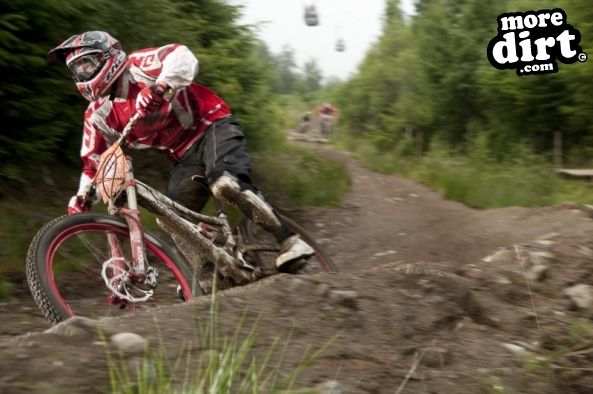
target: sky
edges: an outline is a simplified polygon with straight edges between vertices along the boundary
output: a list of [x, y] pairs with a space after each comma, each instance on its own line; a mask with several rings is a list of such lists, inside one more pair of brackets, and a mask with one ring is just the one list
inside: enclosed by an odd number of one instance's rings
[[[381, 32], [382, 18], [385, 4], [385, 0], [230, 0], [229, 3], [243, 6], [243, 16], [240, 22], [246, 24], [258, 24], [257, 35], [266, 43], [273, 53], [280, 53], [286, 44], [293, 48], [297, 62], [300, 67], [310, 59], [315, 58], [325, 78], [332, 76], [344, 79], [355, 72], [358, 65], [364, 58], [366, 52], [378, 38]], [[319, 26], [309, 27], [304, 23], [304, 6], [314, 4], [319, 14]], [[413, 0], [401, 0], [404, 13], [409, 14], [413, 9]], [[344, 40], [346, 48], [345, 52], [336, 52], [335, 47], [336, 41], [340, 38]]]

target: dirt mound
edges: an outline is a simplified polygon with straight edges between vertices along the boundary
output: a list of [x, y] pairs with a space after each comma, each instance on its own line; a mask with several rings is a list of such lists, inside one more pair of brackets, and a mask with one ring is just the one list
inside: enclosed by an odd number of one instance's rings
[[[352, 186], [340, 209], [316, 209], [301, 213], [300, 221], [326, 245], [342, 269], [342, 273], [307, 276], [278, 275], [255, 284], [220, 293], [218, 307], [218, 333], [234, 336], [241, 320], [240, 336], [245, 336], [257, 324], [255, 349], [262, 352], [279, 336], [287, 347], [281, 369], [289, 372], [308, 350], [328, 346], [303, 374], [297, 384], [309, 387], [332, 381], [345, 393], [475, 393], [510, 392], [533, 393], [590, 393], [593, 389], [593, 271], [593, 242], [588, 235], [593, 229], [593, 223], [588, 214], [569, 205], [537, 209], [512, 208], [479, 212], [444, 199], [423, 186], [398, 177], [375, 174], [359, 166], [348, 154], [320, 147], [320, 152], [343, 162], [351, 174]], [[93, 392], [107, 386], [106, 346], [87, 329], [74, 336], [38, 333], [13, 336], [26, 330], [47, 328], [29, 305], [23, 299], [1, 307], [0, 334], [0, 392]], [[196, 337], [196, 327], [207, 322], [212, 300], [204, 296], [189, 304], [159, 309], [151, 314], [101, 320], [98, 324], [106, 334], [131, 330], [147, 338], [153, 348], [162, 342], [173, 359], [188, 339]], [[188, 350], [196, 359], [209, 350], [197, 341]]]

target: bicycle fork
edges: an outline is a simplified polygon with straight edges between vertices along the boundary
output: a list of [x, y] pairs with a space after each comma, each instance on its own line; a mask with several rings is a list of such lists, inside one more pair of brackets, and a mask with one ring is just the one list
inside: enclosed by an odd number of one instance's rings
[[[112, 257], [103, 264], [102, 275], [108, 288], [114, 293], [117, 298], [134, 303], [145, 301], [153, 295], [153, 290], [157, 284], [158, 273], [155, 268], [148, 266], [144, 241], [144, 233], [140, 218], [140, 212], [138, 208], [136, 185], [133, 173], [131, 160], [127, 158], [128, 170], [125, 175], [125, 188], [128, 208], [119, 208], [114, 205], [113, 201], [109, 200], [109, 214], [117, 213], [124, 217], [128, 225], [131, 256], [131, 264], [125, 261], [120, 238], [114, 233], [108, 233], [108, 241]], [[146, 285], [148, 289], [139, 288], [138, 285]]]

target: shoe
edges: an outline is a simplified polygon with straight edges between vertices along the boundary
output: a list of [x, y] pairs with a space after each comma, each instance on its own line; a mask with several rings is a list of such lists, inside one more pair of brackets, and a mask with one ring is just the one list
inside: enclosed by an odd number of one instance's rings
[[[278, 271], [292, 273], [302, 267], [306, 262], [307, 258], [315, 254], [314, 249], [310, 246], [297, 235], [293, 235], [286, 239], [282, 243], [280, 255], [276, 258], [276, 266]], [[298, 265], [298, 267], [294, 266]]]

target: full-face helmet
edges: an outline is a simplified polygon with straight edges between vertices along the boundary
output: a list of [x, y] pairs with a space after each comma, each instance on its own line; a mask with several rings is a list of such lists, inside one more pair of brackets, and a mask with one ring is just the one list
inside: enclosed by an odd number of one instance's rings
[[127, 57], [119, 42], [106, 32], [98, 31], [89, 31], [71, 37], [49, 52], [47, 56], [48, 60], [55, 63], [65, 61], [68, 68], [76, 84], [77, 89], [87, 100], [92, 101], [106, 95], [113, 82], [118, 78], [126, 67]]

